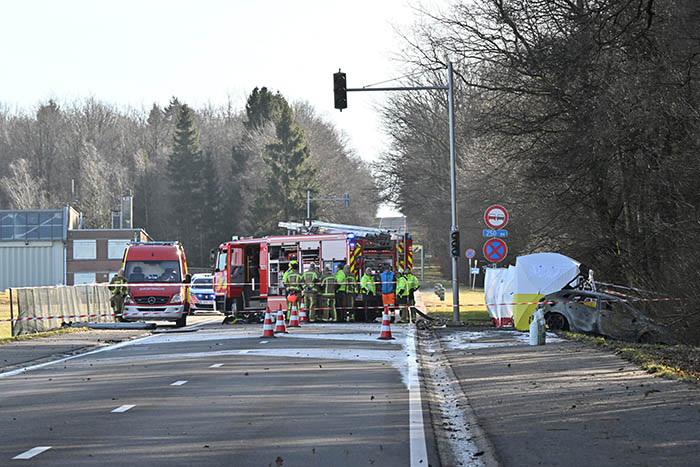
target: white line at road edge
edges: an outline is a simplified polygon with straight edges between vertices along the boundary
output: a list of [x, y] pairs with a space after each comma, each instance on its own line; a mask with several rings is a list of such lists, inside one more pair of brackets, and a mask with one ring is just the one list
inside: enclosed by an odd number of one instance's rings
[[111, 411], [111, 413], [122, 413], [127, 411], [136, 406], [134, 405], [123, 405]]
[[[57, 363], [61, 363], [73, 359], [120, 348], [126, 346], [133, 345], [137, 342], [143, 340], [153, 338], [155, 335], [149, 335], [139, 338], [125, 341], [112, 345], [102, 347], [95, 350], [50, 361], [39, 364], [21, 368], [3, 373], [0, 373], [0, 379], [3, 378], [34, 370]], [[196, 327], [216, 321], [216, 319], [195, 324], [188, 327]]]
[[12, 458], [18, 460], [29, 459], [51, 448], [51, 446], [39, 446], [34, 448], [33, 448]]
[[423, 466], [424, 467], [428, 465], [427, 449], [424, 429], [420, 382], [418, 371], [417, 354], [415, 336], [415, 328], [411, 327], [407, 333], [406, 342], [408, 373], [409, 399], [409, 429], [410, 451], [410, 465], [413, 467]]

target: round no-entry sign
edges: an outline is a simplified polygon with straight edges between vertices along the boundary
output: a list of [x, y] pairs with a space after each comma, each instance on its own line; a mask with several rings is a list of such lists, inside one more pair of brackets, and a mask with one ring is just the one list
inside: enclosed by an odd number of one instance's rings
[[507, 253], [507, 246], [504, 240], [497, 238], [491, 238], [484, 243], [483, 248], [483, 252], [484, 256], [488, 261], [493, 262], [498, 262], [502, 260], [506, 257]]
[[471, 248], [470, 248], [465, 251], [465, 256], [467, 259], [471, 259], [474, 258], [475, 254], [475, 250]]
[[502, 206], [498, 205], [493, 205], [486, 209], [484, 216], [484, 220], [487, 226], [493, 229], [502, 229], [507, 225], [508, 221], [508, 213], [506, 209]]

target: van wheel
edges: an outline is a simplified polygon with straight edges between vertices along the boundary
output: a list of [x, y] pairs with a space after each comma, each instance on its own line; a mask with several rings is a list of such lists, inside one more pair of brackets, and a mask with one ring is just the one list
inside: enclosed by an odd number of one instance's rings
[[178, 328], [184, 327], [186, 326], [187, 314], [185, 313], [183, 313], [179, 319], [175, 322], [175, 326]]

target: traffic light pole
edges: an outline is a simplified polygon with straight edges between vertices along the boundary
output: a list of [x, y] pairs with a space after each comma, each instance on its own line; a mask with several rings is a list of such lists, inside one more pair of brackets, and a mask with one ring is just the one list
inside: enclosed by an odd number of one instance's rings
[[[451, 224], [452, 231], [458, 231], [456, 203], [456, 178], [455, 155], [454, 115], [453, 77], [452, 61], [448, 62], [448, 94], [450, 149], [450, 172], [451, 194]], [[453, 302], [453, 324], [460, 325], [459, 312], [459, 293], [458, 270], [458, 260], [459, 250], [456, 255], [452, 255], [452, 280]]]
[[350, 198], [348, 193], [344, 194], [344, 198], [310, 198], [311, 191], [307, 189], [306, 216], [307, 220], [311, 221], [310, 214], [310, 207], [311, 201], [343, 201], [345, 207], [349, 207], [350, 203]]
[[[450, 146], [450, 173], [451, 195], [451, 232], [458, 232], [456, 204], [456, 184], [454, 118], [453, 73], [452, 61], [448, 61], [448, 82], [447, 86], [424, 86], [400, 87], [346, 88], [345, 92], [386, 91], [442, 90], [448, 90], [448, 96], [449, 130]], [[457, 325], [460, 324], [459, 315], [459, 293], [458, 270], [458, 263], [459, 251], [456, 255], [452, 254], [452, 281], [453, 303], [453, 324]], [[339, 81], [337, 81], [334, 74], [334, 80], [336, 96], [336, 108], [342, 109], [347, 107], [347, 103], [346, 99], [338, 100], [338, 91], [340, 90], [342, 95], [342, 88], [346, 86], [346, 75], [340, 71], [337, 73]]]

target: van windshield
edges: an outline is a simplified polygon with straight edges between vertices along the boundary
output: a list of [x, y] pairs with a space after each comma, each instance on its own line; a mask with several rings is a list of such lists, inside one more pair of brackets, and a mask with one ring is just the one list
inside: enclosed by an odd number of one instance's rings
[[181, 282], [180, 270], [178, 261], [127, 261], [125, 267], [125, 275], [129, 283], [153, 282], [162, 283], [177, 283]]

